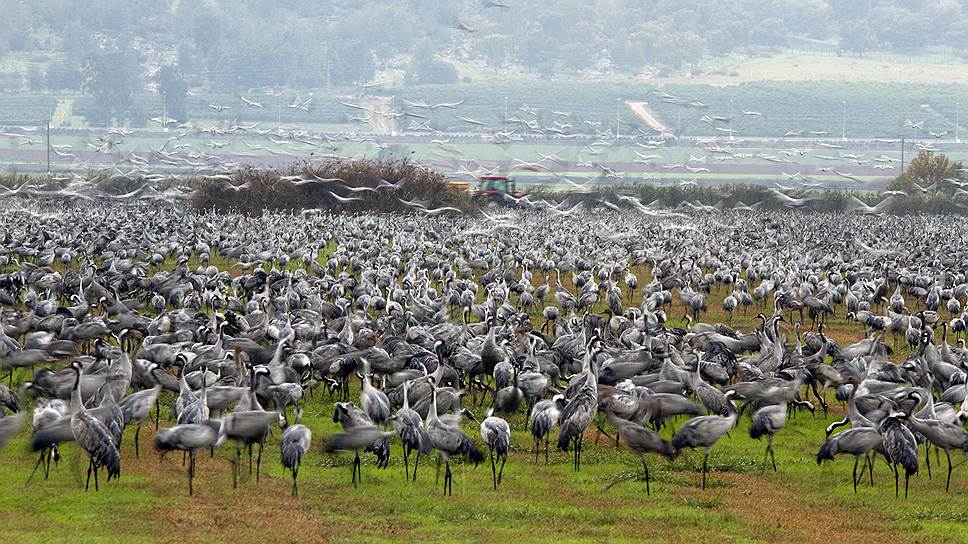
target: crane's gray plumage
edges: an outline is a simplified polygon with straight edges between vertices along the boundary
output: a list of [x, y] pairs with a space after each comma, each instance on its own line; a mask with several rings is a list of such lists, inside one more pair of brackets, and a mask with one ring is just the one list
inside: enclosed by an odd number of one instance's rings
[[675, 434], [672, 440], [672, 445], [675, 450], [705, 448], [702, 472], [703, 472], [703, 489], [705, 489], [709, 455], [713, 447], [718, 441], [723, 436], [735, 425], [737, 418], [735, 407], [729, 398], [732, 392], [727, 392], [726, 416], [716, 415], [699, 416], [686, 421]]
[[[120, 476], [120, 455], [117, 448], [117, 443], [106, 425], [91, 415], [83, 405], [80, 392], [81, 370], [81, 365], [75, 361], [72, 365], [76, 376], [71, 402], [70, 428], [74, 439], [88, 455], [90, 459], [88, 470], [88, 485], [93, 470], [95, 482], [95, 490], [98, 490], [97, 473], [101, 467], [107, 471], [108, 480]], [[114, 420], [113, 407], [108, 406], [109, 421]]]
[[156, 450], [163, 456], [170, 451], [177, 451], [188, 452], [190, 457], [188, 470], [189, 486], [189, 494], [193, 495], [193, 481], [195, 473], [197, 451], [204, 448], [211, 448], [221, 446], [225, 439], [224, 428], [223, 424], [217, 420], [209, 420], [202, 424], [180, 424], [173, 427], [162, 429], [155, 435], [154, 442]]
[[281, 462], [283, 466], [291, 471], [293, 482], [292, 492], [293, 496], [298, 496], [297, 476], [302, 459], [309, 450], [311, 446], [311, 432], [309, 428], [301, 424], [301, 419], [302, 413], [301, 409], [297, 408], [295, 414], [296, 423], [287, 427], [283, 433], [280, 444], [280, 448]]
[[[494, 411], [488, 410], [486, 417], [480, 424], [480, 432], [482, 439], [489, 449], [492, 469], [493, 486], [495, 491], [502, 480], [504, 467], [507, 461], [508, 454], [510, 447], [510, 426], [504, 419], [492, 415]], [[495, 456], [501, 463], [499, 471], [495, 471]]]
[[917, 442], [912, 432], [902, 423], [902, 419], [906, 414], [898, 412], [891, 414], [880, 424], [879, 428], [882, 438], [884, 449], [890, 462], [894, 469], [896, 485], [896, 496], [899, 495], [898, 479], [899, 475], [898, 465], [905, 470], [905, 497], [908, 497], [908, 485], [910, 476], [918, 473], [919, 465], [917, 447]]

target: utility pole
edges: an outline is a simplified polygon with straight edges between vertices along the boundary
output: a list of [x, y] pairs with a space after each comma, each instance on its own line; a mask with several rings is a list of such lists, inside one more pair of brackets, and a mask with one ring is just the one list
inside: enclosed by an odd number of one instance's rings
[[955, 139], [956, 143], [960, 143], [959, 131], [960, 115], [960, 102], [956, 102], [956, 111], [955, 134]]
[[622, 99], [617, 99], [616, 122], [616, 127], [615, 134], [616, 140], [620, 138], [621, 109], [622, 103]]
[[900, 173], [903, 174], [905, 169], [905, 139], [902, 135], [901, 142], [901, 160], [902, 162], [901, 169]]
[[504, 114], [503, 130], [506, 134], [508, 130], [507, 124], [508, 126], [509, 106], [509, 99], [505, 95], [504, 100], [505, 109], [504, 107]]
[[846, 102], [845, 99], [842, 103], [842, 140], [846, 142]]
[[51, 175], [51, 147], [50, 128], [52, 113], [52, 107], [49, 103], [49, 112], [46, 124], [46, 137], [47, 159], [47, 173], [49, 179]]

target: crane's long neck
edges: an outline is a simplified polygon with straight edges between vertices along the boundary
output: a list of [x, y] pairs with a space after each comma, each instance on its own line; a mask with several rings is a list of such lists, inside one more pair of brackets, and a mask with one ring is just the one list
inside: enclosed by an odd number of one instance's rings
[[431, 407], [428, 419], [428, 421], [437, 420], [438, 418], [438, 413], [435, 387], [431, 387]]
[[84, 411], [84, 408], [80, 391], [81, 371], [80, 367], [75, 367], [75, 379], [71, 397], [71, 404], [70, 408], [72, 414]]
[[202, 367], [202, 384], [201, 399], [204, 404], [207, 399], [207, 367]]
[[405, 381], [403, 384], [403, 410], [409, 410], [408, 390], [409, 382]]

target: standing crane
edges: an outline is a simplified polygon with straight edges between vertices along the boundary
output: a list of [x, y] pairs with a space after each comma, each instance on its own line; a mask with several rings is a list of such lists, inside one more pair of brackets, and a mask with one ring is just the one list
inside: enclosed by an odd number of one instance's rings
[[283, 466], [291, 471], [293, 483], [292, 490], [292, 496], [298, 496], [297, 477], [302, 458], [309, 451], [311, 444], [311, 430], [301, 423], [302, 409], [296, 406], [295, 411], [295, 424], [288, 426], [282, 434], [280, 446], [281, 462]]
[[95, 492], [99, 490], [97, 473], [102, 467], [106, 469], [109, 482], [111, 478], [120, 476], [120, 456], [112, 436], [105, 424], [93, 417], [84, 406], [81, 399], [80, 386], [82, 368], [80, 362], [74, 361], [71, 366], [75, 373], [75, 381], [71, 398], [71, 407], [70, 428], [75, 440], [89, 456], [89, 462], [85, 492], [89, 487], [90, 479], [93, 471], [95, 484]]
[[[561, 414], [559, 434], [557, 446], [561, 451], [568, 451], [569, 444], [574, 443], [574, 468], [576, 472], [580, 470], [583, 435], [597, 414], [597, 367], [594, 359], [602, 349], [597, 345], [593, 348], [588, 350], [583, 367], [586, 374], [584, 383], [572, 399], [567, 404]], [[593, 335], [590, 345], [594, 344], [599, 339]]]
[[420, 415], [410, 407], [408, 393], [411, 381], [405, 381], [403, 385], [403, 405], [392, 418], [395, 431], [403, 446], [403, 452], [405, 464], [405, 477], [410, 482], [409, 455], [411, 451], [417, 451], [413, 472], [413, 482], [416, 478], [416, 473], [420, 455], [430, 453], [432, 445]]
[[561, 414], [565, 407], [565, 401], [564, 396], [559, 394], [552, 399], [548, 399], [539, 401], [533, 407], [529, 420], [529, 424], [534, 442], [535, 463], [538, 463], [539, 448], [541, 440], [544, 439], [545, 445], [545, 456], [546, 464], [548, 461], [548, 445], [550, 433], [553, 427], [559, 424]]
[[772, 443], [775, 434], [785, 427], [787, 420], [787, 404], [781, 404], [764, 406], [753, 413], [751, 425], [749, 429], [749, 433], [751, 438], [758, 440], [765, 435], [767, 438], [767, 444], [764, 456], [763, 470], [765, 470], [768, 455], [775, 473], [777, 471]]
[[677, 451], [686, 448], [692, 449], [701, 447], [705, 449], [702, 468], [702, 488], [705, 489], [708, 470], [708, 458], [712, 449], [721, 437], [725, 434], [736, 424], [737, 418], [736, 407], [730, 398], [734, 391], [727, 391], [726, 396], [725, 415], [709, 415], [695, 417], [687, 421], [675, 434], [672, 441], [673, 448]]
[[221, 445], [226, 438], [224, 424], [218, 420], [207, 420], [201, 424], [180, 424], [173, 427], [162, 429], [156, 434], [154, 440], [155, 447], [161, 454], [163, 458], [168, 451], [177, 451], [188, 452], [189, 456], [188, 470], [189, 494], [193, 496], [193, 480], [195, 475], [197, 450], [208, 448], [213, 448]]
[[907, 416], [902, 412], [892, 412], [880, 423], [879, 428], [884, 448], [895, 475], [895, 485], [896, 497], [899, 496], [899, 465], [905, 470], [905, 498], [908, 497], [909, 478], [913, 474], [917, 474], [919, 467], [917, 447], [917, 442], [911, 430], [900, 421]]
[[677, 451], [670, 442], [663, 439], [654, 431], [619, 417], [610, 411], [606, 411], [606, 417], [615, 428], [617, 432], [617, 438], [640, 456], [643, 465], [646, 482], [647, 494], [650, 495], [650, 474], [645, 457], [645, 453], [653, 453], [661, 455], [670, 460], [674, 459]]
[[[492, 478], [494, 490], [497, 490], [498, 485], [502, 479], [504, 466], [507, 461], [510, 443], [510, 427], [506, 420], [493, 415], [493, 409], [489, 409], [484, 420], [480, 424], [480, 432], [482, 439], [488, 447], [489, 451], [492, 470]], [[500, 460], [500, 470], [496, 471], [495, 456]]]
[[[465, 454], [476, 466], [482, 461], [483, 457], [477, 446], [459, 427], [456, 422], [446, 422], [437, 416], [436, 381], [433, 377], [428, 377], [431, 387], [431, 406], [426, 423], [426, 428], [432, 444], [438, 452], [445, 465], [444, 494], [452, 494], [452, 474], [449, 463], [450, 456]], [[439, 473], [439, 460], [438, 462], [438, 475]]]

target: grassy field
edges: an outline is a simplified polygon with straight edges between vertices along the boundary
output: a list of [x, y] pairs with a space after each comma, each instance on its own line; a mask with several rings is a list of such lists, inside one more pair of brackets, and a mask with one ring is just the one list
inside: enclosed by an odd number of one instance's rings
[[659, 78], [659, 82], [725, 85], [754, 81], [843, 81], [848, 82], [865, 81], [921, 84], [927, 81], [939, 84], [968, 85], [968, 61], [953, 55], [932, 54], [908, 55], [877, 53], [863, 56], [826, 54], [794, 51], [785, 51], [773, 55], [757, 57], [738, 56], [708, 59], [703, 64], [703, 74], [689, 77], [679, 76]]
[[[370, 454], [364, 455], [363, 482], [357, 489], [350, 485], [351, 455], [326, 455], [320, 450], [325, 437], [338, 429], [332, 421], [332, 400], [321, 389], [305, 401], [304, 421], [314, 432], [314, 444], [300, 471], [300, 498], [289, 497], [290, 480], [278, 462], [278, 429], [263, 456], [263, 478], [259, 484], [245, 472], [238, 490], [231, 489], [232, 444], [227, 444], [212, 458], [200, 454], [193, 498], [187, 495], [186, 473], [177, 454], [161, 459], [151, 451], [152, 425], [144, 425], [140, 458], [134, 457], [133, 429], [127, 429], [122, 449], [122, 479], [104, 485], [100, 492], [83, 492], [85, 457], [73, 443], [62, 448], [62, 459], [46, 482], [41, 476], [26, 484], [35, 458], [27, 449], [27, 432], [14, 439], [0, 455], [0, 535], [7, 542], [43, 543], [66, 537], [83, 542], [393, 542], [423, 540], [446, 542], [566, 541], [747, 542], [960, 542], [967, 538], [962, 529], [968, 517], [956, 498], [968, 492], [968, 476], [956, 468], [950, 496], [945, 494], [942, 470], [931, 481], [924, 472], [912, 480], [910, 499], [895, 499], [890, 473], [883, 461], [877, 463], [874, 488], [864, 484], [855, 496], [850, 482], [851, 458], [818, 467], [814, 458], [828, 423], [843, 414], [836, 402], [828, 418], [803, 411], [775, 439], [778, 473], [763, 469], [763, 443], [748, 438], [748, 416], [714, 449], [708, 490], [700, 489], [701, 452], [685, 452], [673, 462], [649, 458], [653, 495], [646, 495], [639, 460], [593, 430], [588, 432], [581, 473], [574, 473], [570, 454], [552, 450], [549, 462], [535, 463], [522, 413], [508, 418], [513, 428], [512, 452], [500, 490], [491, 490], [489, 466], [455, 465], [454, 496], [445, 498], [434, 482], [434, 459], [422, 459], [417, 483], [404, 482], [400, 445], [394, 443], [390, 468], [378, 471]], [[830, 336], [847, 343], [863, 335], [856, 325], [836, 317], [829, 322]], [[706, 299], [711, 311], [703, 320], [725, 322], [728, 318], [718, 307], [726, 291], [718, 288]], [[737, 312], [733, 324], [747, 329], [755, 319]], [[669, 314], [677, 325], [683, 311], [677, 302]], [[476, 424], [465, 421], [465, 432], [477, 438]], [[961, 464], [966, 458], [956, 453], [954, 462]]]

